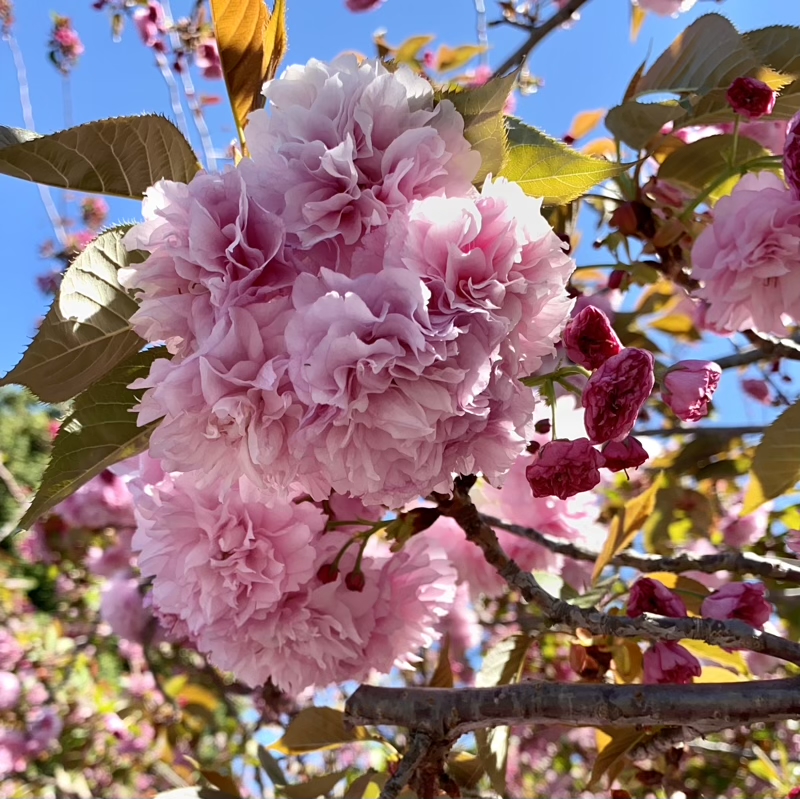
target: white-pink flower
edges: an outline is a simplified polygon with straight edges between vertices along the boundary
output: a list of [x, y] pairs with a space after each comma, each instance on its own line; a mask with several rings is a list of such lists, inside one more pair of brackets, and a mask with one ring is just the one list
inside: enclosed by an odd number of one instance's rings
[[100, 613], [102, 620], [110, 626], [113, 633], [119, 637], [134, 642], [141, 642], [151, 615], [143, 606], [143, 597], [139, 587], [139, 581], [127, 571], [120, 571], [113, 575], [104, 585], [101, 597]]
[[712, 327], [732, 331], [754, 328], [762, 332], [783, 335], [787, 333], [786, 325], [797, 319], [800, 300], [800, 201], [795, 199], [781, 180], [773, 173], [761, 172], [743, 177], [730, 196], [721, 198], [714, 207], [712, 224], [701, 233], [692, 248], [693, 276], [705, 284], [696, 294], [707, 302], [705, 320]]
[[337, 239], [337, 244], [354, 245], [370, 229], [386, 224], [392, 212], [413, 200], [443, 191], [459, 194], [467, 192], [480, 164], [480, 156], [472, 150], [463, 135], [463, 120], [448, 100], [435, 105], [432, 85], [404, 66], [391, 73], [376, 60], [359, 63], [353, 55], [345, 55], [328, 64], [315, 60], [288, 68], [280, 79], [266, 83], [267, 108], [251, 113], [248, 128], [248, 145], [256, 172], [262, 173], [272, 204], [302, 247], [307, 248], [327, 239]]
[[676, 16], [689, 10], [694, 6], [697, 0], [633, 0], [634, 4], [646, 11], [652, 12], [659, 16]]
[[131, 494], [123, 481], [109, 470], [105, 471], [82, 486], [74, 493], [58, 505], [53, 512], [61, 518], [69, 528], [101, 529], [107, 527], [132, 527], [134, 523], [133, 504]]

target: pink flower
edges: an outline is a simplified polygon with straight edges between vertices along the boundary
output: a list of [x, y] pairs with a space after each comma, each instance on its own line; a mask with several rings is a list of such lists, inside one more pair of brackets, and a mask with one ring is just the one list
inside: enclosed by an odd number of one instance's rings
[[19, 678], [13, 672], [7, 671], [0, 671], [0, 712], [11, 710], [17, 705], [21, 696], [21, 686]]
[[767, 530], [769, 513], [769, 506], [762, 506], [749, 516], [740, 516], [738, 511], [733, 508], [722, 524], [722, 532], [727, 545], [737, 550], [753, 544], [765, 536]]
[[482, 639], [483, 631], [476, 612], [470, 601], [469, 591], [466, 583], [460, 583], [455, 595], [454, 603], [449, 609], [448, 614], [439, 620], [437, 628], [440, 635], [449, 635], [451, 659], [453, 663], [453, 668], [463, 672], [463, 664], [466, 664], [466, 653], [479, 645]]
[[534, 497], [542, 497], [552, 495], [565, 499], [581, 492], [590, 490], [600, 483], [599, 468], [604, 465], [603, 455], [592, 447], [588, 439], [582, 438], [574, 441], [553, 441], [546, 444], [539, 449], [532, 463], [527, 467], [526, 476]]
[[144, 578], [153, 577], [152, 600], [159, 612], [179, 619], [203, 651], [211, 651], [214, 662], [222, 663], [226, 647], [236, 650], [248, 648], [248, 631], [274, 610], [283, 597], [299, 589], [316, 573], [314, 537], [323, 530], [325, 520], [320, 510], [309, 503], [275, 503], [243, 479], [226, 491], [199, 489], [192, 474], [165, 477], [158, 485], [149, 487], [136, 501], [139, 525], [132, 544], [139, 553], [139, 566]]
[[64, 724], [55, 707], [49, 706], [42, 706], [30, 710], [26, 716], [28, 741], [27, 745], [28, 751], [35, 755], [41, 752], [54, 749], [58, 746]]
[[654, 359], [650, 353], [642, 349], [625, 348], [618, 354], [608, 359], [591, 377], [583, 393], [582, 404], [586, 411], [584, 421], [591, 443], [603, 443], [607, 441], [621, 441], [630, 434], [635, 424], [639, 411], [649, 396], [654, 385]]
[[102, 227], [109, 213], [109, 208], [106, 202], [100, 198], [87, 198], [81, 204], [81, 216], [85, 225], [92, 230], [96, 230]]
[[51, 61], [62, 74], [67, 75], [77, 64], [79, 57], [84, 53], [85, 49], [77, 33], [72, 26], [70, 18], [54, 15], [54, 25], [49, 44], [49, 53]]
[[657, 14], [659, 16], [676, 16], [691, 9], [698, 0], [634, 0], [634, 3], [644, 10]]
[[687, 611], [682, 600], [662, 583], [650, 578], [643, 577], [638, 579], [631, 588], [627, 611], [627, 615], [631, 617], [641, 616], [645, 613], [651, 613], [671, 617], [687, 617]]
[[797, 556], [800, 555], [800, 530], [789, 530], [786, 534], [786, 545], [787, 549]]
[[126, 248], [145, 250], [151, 254], [145, 262], [120, 270], [120, 281], [128, 288], [139, 292], [140, 307], [131, 320], [136, 331], [150, 342], [166, 340], [172, 351], [186, 354], [196, 351], [208, 338], [216, 322], [225, 317], [227, 308], [259, 302], [286, 295], [297, 272], [283, 260], [284, 224], [264, 206], [264, 199], [246, 186], [240, 170], [230, 170], [222, 174], [200, 173], [189, 185], [161, 180], [146, 193], [143, 208], [145, 222], [132, 228], [123, 239]]
[[766, 380], [758, 379], [743, 379], [741, 383], [742, 390], [750, 397], [763, 404], [768, 405], [772, 405], [772, 391], [770, 385]]
[[0, 629], [0, 669], [5, 670], [13, 670], [17, 664], [22, 659], [23, 653], [23, 649], [12, 633], [7, 629]]
[[204, 78], [208, 80], [216, 80], [223, 79], [224, 75], [217, 43], [215, 39], [209, 39], [200, 42], [194, 55], [194, 63], [201, 71]]
[[752, 120], [771, 114], [775, 104], [777, 93], [766, 84], [758, 79], [747, 77], [737, 77], [727, 91], [727, 100], [734, 112]]
[[151, 0], [145, 8], [138, 8], [134, 13], [134, 22], [146, 47], [157, 47], [160, 43], [163, 47], [162, 40], [162, 35], [167, 31], [165, 14], [163, 8], [160, 3]]
[[385, 1], [383, 0], [346, 0], [346, 6], [350, 11], [357, 12], [363, 12], [375, 10]]
[[728, 583], [703, 600], [700, 613], [705, 617], [720, 620], [738, 619], [744, 621], [754, 627], [761, 629], [768, 620], [772, 613], [772, 606], [765, 598], [765, 587], [759, 583]]
[[800, 114], [796, 114], [790, 122], [783, 150], [783, 165], [785, 178], [794, 199], [800, 200]]
[[693, 276], [705, 284], [696, 295], [707, 301], [706, 322], [717, 328], [733, 331], [755, 328], [763, 332], [786, 335], [786, 325], [796, 317], [800, 291], [800, 247], [800, 201], [796, 200], [777, 176], [771, 173], [763, 172], [744, 176], [729, 196], [721, 198], [714, 207], [714, 221], [700, 235], [692, 248]]
[[142, 642], [144, 632], [150, 619], [150, 613], [146, 611], [143, 605], [143, 596], [139, 589], [139, 581], [135, 578], [131, 577], [127, 571], [121, 571], [113, 575], [104, 586], [101, 597], [100, 614], [103, 621], [111, 627], [113, 633], [119, 637], [135, 642]]
[[593, 306], [587, 306], [569, 321], [563, 333], [563, 340], [568, 356], [573, 362], [590, 370], [597, 369], [609, 358], [620, 353], [623, 347], [608, 318], [603, 311]]
[[264, 90], [269, 108], [252, 112], [248, 126], [248, 143], [256, 173], [260, 176], [272, 208], [282, 215], [292, 239], [307, 249], [331, 239], [333, 259], [361, 240], [365, 233], [386, 223], [393, 211], [404, 207], [412, 200], [444, 192], [457, 195], [468, 194], [481, 160], [463, 137], [463, 120], [448, 100], [435, 105], [432, 85], [403, 66], [391, 74], [377, 61], [358, 62], [354, 56], [344, 54], [329, 65], [313, 59], [305, 66], [290, 66], [281, 78], [267, 83]]
[[708, 412], [708, 406], [719, 383], [722, 373], [720, 367], [714, 362], [695, 360], [685, 360], [677, 363], [668, 369], [661, 383], [661, 393], [664, 401], [682, 421], [695, 422], [706, 416]]
[[694, 677], [700, 677], [702, 670], [701, 665], [697, 658], [677, 642], [656, 642], [644, 654], [644, 672], [643, 683], [648, 684], [668, 683], [679, 684], [691, 684]]
[[[739, 135], [752, 139], [774, 154], [781, 154], [784, 150], [790, 123], [785, 120], [776, 121], [764, 119], [749, 121], [742, 119], [739, 126]], [[733, 133], [734, 123], [721, 123], [718, 127], [720, 133]]]
[[8, 729], [0, 729], [0, 779], [4, 779], [12, 774], [25, 771], [28, 759], [25, 736], [20, 731]]
[[57, 506], [54, 511], [64, 522], [70, 528], [101, 529], [108, 527], [133, 527], [134, 523], [133, 504], [131, 496], [126, 484], [109, 470], [105, 471], [82, 486], [73, 494]]
[[649, 457], [648, 453], [639, 441], [630, 435], [621, 441], [609, 441], [600, 449], [604, 459], [604, 467], [613, 472], [630, 469], [637, 469], [647, 461]]

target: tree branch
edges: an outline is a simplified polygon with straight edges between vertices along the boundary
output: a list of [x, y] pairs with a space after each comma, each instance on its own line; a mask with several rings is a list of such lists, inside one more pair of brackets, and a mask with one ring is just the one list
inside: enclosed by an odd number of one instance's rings
[[609, 615], [593, 609], [585, 610], [554, 597], [541, 587], [531, 573], [523, 571], [501, 548], [494, 531], [482, 518], [466, 492], [462, 480], [457, 480], [452, 498], [434, 494], [442, 514], [452, 517], [464, 530], [468, 539], [481, 548], [488, 563], [495, 567], [511, 588], [516, 589], [524, 599], [542, 612], [543, 620], [552, 630], [573, 632], [581, 628], [594, 635], [624, 638], [643, 638], [656, 641], [702, 640], [712, 645], [730, 649], [744, 649], [772, 656], [800, 666], [800, 645], [777, 636], [757, 630], [740, 620], [722, 621], [700, 618], [670, 618], [649, 614], [633, 618]]
[[[734, 551], [698, 556], [686, 553], [670, 557], [634, 552], [629, 550], [621, 553], [612, 559], [611, 564], [622, 567], [631, 567], [645, 573], [666, 571], [676, 574], [694, 571], [710, 574], [720, 571], [726, 571], [741, 575], [751, 575], [800, 585], [800, 562], [796, 565], [746, 552]], [[501, 529], [536, 543], [552, 552], [580, 561], [595, 562], [600, 554], [580, 547], [572, 543], [550, 537], [530, 528], [508, 523], [481, 513], [483, 521], [495, 528]]]
[[403, 727], [436, 740], [453, 740], [470, 731], [491, 727], [548, 724], [627, 727], [670, 726], [701, 730], [707, 727], [722, 729], [748, 724], [800, 718], [800, 678], [762, 681], [692, 685], [626, 685], [563, 683], [536, 681], [490, 688], [393, 688], [363, 685], [346, 701], [345, 712], [348, 723], [356, 725], [383, 725]]
[[380, 799], [395, 799], [411, 778], [422, 763], [433, 744], [431, 737], [423, 732], [415, 732], [412, 736], [405, 754], [402, 759], [397, 770], [386, 783], [380, 795]]
[[681, 435], [691, 435], [697, 437], [702, 436], [721, 435], [725, 434], [731, 439], [745, 435], [752, 435], [763, 434], [766, 428], [764, 425], [716, 426], [712, 425], [694, 428], [684, 427], [660, 428], [647, 428], [643, 430], [634, 430], [632, 434], [636, 437], [665, 437]]
[[503, 75], [524, 63], [527, 56], [546, 36], [566, 22], [585, 4], [588, 0], [569, 0], [565, 6], [540, 25], [532, 28], [527, 39], [495, 72], [496, 76]]

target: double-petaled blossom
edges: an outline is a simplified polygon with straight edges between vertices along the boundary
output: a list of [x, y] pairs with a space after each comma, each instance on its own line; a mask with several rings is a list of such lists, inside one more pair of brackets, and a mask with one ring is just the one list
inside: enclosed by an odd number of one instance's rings
[[113, 633], [119, 637], [134, 642], [141, 642], [151, 615], [144, 606], [143, 599], [138, 580], [126, 571], [120, 571], [111, 576], [104, 586], [101, 597], [100, 614], [103, 621], [109, 625]]
[[583, 491], [589, 491], [599, 484], [601, 478], [599, 470], [604, 464], [604, 459], [601, 453], [593, 447], [588, 439], [582, 438], [573, 441], [559, 440], [548, 442], [539, 449], [526, 470], [526, 477], [534, 497], [556, 496], [564, 500]]
[[751, 121], [772, 113], [776, 100], [776, 91], [762, 81], [749, 77], [738, 77], [733, 81], [726, 94], [728, 102], [734, 112], [743, 116]]
[[791, 120], [786, 137], [783, 150], [783, 164], [784, 176], [794, 199], [800, 200], [800, 113]]
[[677, 363], [668, 369], [661, 382], [661, 394], [664, 401], [681, 421], [697, 422], [708, 414], [708, 406], [719, 384], [722, 372], [718, 364], [709, 361], [693, 360], [685, 360]]
[[563, 333], [563, 342], [566, 348], [567, 356], [575, 363], [588, 369], [597, 369], [609, 358], [620, 353], [623, 347], [606, 314], [597, 307], [588, 305], [569, 321]]
[[650, 613], [673, 617], [687, 617], [687, 609], [682, 600], [662, 583], [650, 578], [643, 577], [637, 580], [631, 588], [626, 615], [633, 617], [640, 616], [645, 613]]
[[707, 324], [717, 329], [731, 331], [751, 329], [785, 336], [788, 325], [797, 317], [800, 298], [800, 203], [775, 174], [763, 172], [743, 177], [729, 196], [721, 198], [714, 207], [712, 223], [698, 237], [692, 249], [693, 276], [704, 284], [696, 294], [707, 303], [705, 318]]
[[643, 681], [647, 684], [691, 684], [694, 677], [700, 677], [702, 670], [699, 660], [684, 647], [674, 641], [654, 643], [643, 655]]
[[772, 614], [772, 606], [765, 598], [765, 587], [759, 583], [728, 583], [704, 599], [701, 608], [701, 614], [708, 618], [722, 620], [737, 619], [745, 622], [761, 630]]
[[637, 469], [647, 461], [649, 456], [642, 444], [635, 438], [629, 435], [621, 441], [609, 441], [600, 449], [604, 459], [604, 467], [614, 472], [630, 469]]
[[641, 408], [650, 395], [654, 385], [654, 360], [652, 355], [645, 350], [634, 348], [625, 348], [618, 354], [608, 359], [590, 378], [582, 396], [582, 404], [586, 411], [584, 419], [586, 430], [592, 443], [604, 443], [608, 441], [622, 441], [631, 433]]

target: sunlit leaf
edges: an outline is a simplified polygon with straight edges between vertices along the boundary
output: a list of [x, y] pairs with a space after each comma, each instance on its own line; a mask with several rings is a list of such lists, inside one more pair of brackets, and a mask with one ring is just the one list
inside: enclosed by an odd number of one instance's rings
[[474, 790], [484, 772], [484, 769], [480, 758], [467, 752], [453, 752], [448, 756], [447, 763], [447, 771], [455, 780], [458, 785], [469, 790]]
[[740, 651], [727, 651], [720, 647], [711, 645], [702, 641], [686, 639], [681, 641], [681, 645], [698, 658], [710, 661], [727, 669], [732, 669], [739, 674], [749, 678], [751, 672], [744, 657]]
[[338, 782], [339, 782], [347, 775], [347, 768], [333, 773], [321, 775], [312, 777], [304, 782], [292, 785], [284, 785], [280, 787], [281, 794], [289, 799], [317, 799], [317, 797], [325, 796], [331, 792]]
[[61, 402], [72, 398], [100, 379], [116, 365], [140, 350], [146, 343], [130, 328], [129, 319], [139, 306], [117, 280], [118, 268], [143, 261], [143, 254], [136, 252], [130, 253], [122, 246], [122, 238], [129, 227], [120, 227], [101, 234], [75, 259], [66, 272], [52, 305], [34, 338], [18, 364], [0, 381], [0, 385], [15, 383], [27, 386], [44, 402]]
[[268, 20], [264, 38], [265, 69], [264, 76], [267, 81], [276, 77], [280, 66], [288, 50], [288, 36], [286, 24], [286, 0], [275, 0], [273, 10]]
[[141, 199], [147, 189], [161, 178], [187, 183], [201, 169], [192, 148], [178, 129], [164, 117], [149, 114], [140, 116], [114, 118], [92, 122], [47, 135], [39, 135], [30, 131], [0, 127], [0, 173], [26, 180], [66, 189], [137, 199]]
[[591, 581], [596, 582], [605, 567], [619, 552], [627, 548], [655, 508], [656, 497], [662, 485], [663, 476], [660, 474], [642, 494], [630, 500], [619, 510], [612, 523], [602, 551], [595, 563]]
[[510, 729], [506, 725], [486, 730], [475, 730], [475, 736], [479, 761], [489, 778], [495, 792], [501, 797], [506, 795], [506, 779], [510, 738]]
[[585, 193], [598, 184], [627, 170], [628, 166], [588, 156], [513, 118], [508, 118], [509, 149], [506, 163], [500, 174], [512, 181], [518, 182], [527, 195], [543, 198], [545, 204], [560, 204], [569, 202]]
[[55, 440], [50, 460], [34, 499], [20, 523], [21, 528], [27, 527], [41, 515], [52, 508], [93, 477], [114, 464], [140, 453], [146, 449], [151, 434], [158, 422], [142, 427], [137, 427], [137, 415], [131, 412], [140, 395], [127, 387], [135, 380], [147, 376], [153, 360], [166, 355], [166, 348], [155, 348], [137, 354], [117, 366], [105, 377], [76, 398], [72, 412], [61, 426]]
[[429, 683], [429, 687], [446, 688], [452, 688], [454, 684], [454, 679], [450, 659], [450, 640], [449, 635], [445, 635], [440, 646], [439, 658], [436, 667]]
[[703, 684], [710, 683], [716, 684], [721, 683], [727, 683], [747, 681], [748, 678], [742, 675], [725, 668], [718, 666], [703, 666], [700, 676], [694, 678], [694, 683], [699, 683]]
[[741, 515], [749, 515], [766, 502], [780, 496], [793, 488], [800, 480], [800, 401], [791, 406], [774, 422], [768, 427], [762, 440], [756, 450], [750, 473], [750, 479]]
[[418, 56], [421, 49], [431, 43], [436, 37], [432, 35], [417, 35], [409, 38], [397, 47], [394, 53], [394, 59], [397, 63], [414, 64], [418, 64]]
[[531, 644], [531, 638], [522, 632], [503, 639], [488, 650], [483, 660], [480, 670], [475, 678], [475, 687], [490, 687], [509, 684], [518, 681], [526, 656]]
[[344, 799], [379, 799], [380, 793], [388, 778], [388, 774], [379, 773], [371, 769], [366, 773], [356, 778], [348, 787], [344, 795]]
[[200, 769], [201, 774], [212, 786], [233, 799], [240, 799], [241, 795], [239, 788], [231, 777], [209, 769]]
[[450, 100], [464, 119], [464, 136], [481, 155], [482, 163], [475, 183], [479, 183], [490, 173], [496, 175], [500, 173], [505, 160], [506, 143], [507, 135], [503, 111], [516, 80], [516, 72], [507, 76], [492, 79], [482, 86], [476, 88], [456, 90], [452, 89], [440, 94], [439, 100]]
[[576, 141], [581, 139], [590, 134], [603, 120], [606, 114], [606, 109], [581, 112], [573, 119], [568, 135]]
[[704, 599], [710, 594], [710, 590], [703, 584], [691, 578], [667, 572], [652, 572], [643, 576], [658, 581], [677, 594], [686, 606], [688, 611], [697, 615], [701, 615], [701, 606]]
[[289, 755], [304, 754], [310, 752], [334, 749], [351, 742], [370, 738], [367, 732], [362, 726], [347, 730], [344, 725], [344, 712], [335, 709], [324, 707], [311, 707], [303, 710], [293, 718], [283, 736], [268, 748]]
[[761, 61], [777, 71], [795, 77], [800, 77], [800, 28], [789, 26], [776, 25], [756, 30], [743, 34], [743, 41], [752, 51], [756, 53]]
[[[589, 790], [596, 787], [602, 777], [608, 772], [613, 772], [614, 768], [623, 762], [628, 752], [647, 737], [647, 733], [634, 729], [623, 729], [619, 730], [597, 730], [596, 734], [597, 740], [597, 755], [593, 764], [588, 786]], [[609, 783], [613, 780], [609, 779]]]
[[465, 45], [454, 48], [445, 45], [440, 45], [437, 55], [437, 70], [440, 72], [446, 72], [455, 70], [464, 67], [472, 60], [486, 51], [486, 47], [481, 45]]
[[637, 40], [646, 17], [646, 11], [639, 6], [631, 4], [631, 15], [630, 36], [631, 42], [635, 43]]

